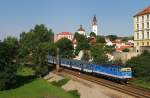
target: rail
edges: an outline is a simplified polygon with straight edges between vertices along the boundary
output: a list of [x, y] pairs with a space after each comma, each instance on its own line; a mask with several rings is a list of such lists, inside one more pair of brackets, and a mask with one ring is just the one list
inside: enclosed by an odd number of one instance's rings
[[146, 90], [148, 89], [145, 90], [144, 88], [135, 87], [130, 85], [125, 85], [116, 83], [103, 79], [102, 79], [95, 77], [82, 73], [79, 74], [79, 72], [71, 70], [64, 68], [62, 68], [62, 72], [65, 73], [69, 73], [67, 74], [73, 75], [79, 78], [80, 78], [96, 83], [112, 89], [116, 90], [129, 95], [133, 96], [137, 98], [150, 98], [150, 90]]

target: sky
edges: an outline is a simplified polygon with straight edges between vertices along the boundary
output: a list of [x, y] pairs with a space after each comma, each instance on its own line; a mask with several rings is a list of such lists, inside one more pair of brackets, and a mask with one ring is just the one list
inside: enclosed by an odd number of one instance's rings
[[98, 22], [98, 34], [101, 35], [108, 35], [112, 34], [120, 36], [132, 36], [133, 34], [133, 17], [136, 13], [140, 11], [146, 7], [150, 6], [150, 0], [0, 0], [0, 40], [2, 40], [8, 36], [14, 36], [19, 38], [20, 33], [25, 31], [26, 32], [33, 28], [36, 24], [45, 24], [47, 28], [52, 29], [55, 33], [64, 32], [69, 32], [74, 33], [78, 29], [80, 25], [83, 25], [83, 27], [86, 31], [87, 32], [91, 32], [91, 22], [94, 15], [96, 14], [96, 15]]

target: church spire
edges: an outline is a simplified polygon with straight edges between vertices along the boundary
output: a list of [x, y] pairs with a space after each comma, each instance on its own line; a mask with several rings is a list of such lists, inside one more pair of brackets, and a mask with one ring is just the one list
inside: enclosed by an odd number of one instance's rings
[[92, 22], [92, 32], [94, 32], [97, 36], [98, 32], [97, 23], [96, 15], [94, 15]]
[[96, 15], [94, 15], [92, 23], [92, 25], [97, 25], [97, 22]]

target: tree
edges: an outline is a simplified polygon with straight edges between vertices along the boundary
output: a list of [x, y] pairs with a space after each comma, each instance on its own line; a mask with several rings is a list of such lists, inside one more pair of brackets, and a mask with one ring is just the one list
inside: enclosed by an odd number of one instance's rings
[[106, 52], [107, 53], [111, 53], [115, 51], [115, 46], [109, 46], [105, 45], [104, 48], [104, 49]]
[[59, 40], [56, 42], [56, 45], [59, 49], [59, 53], [61, 57], [69, 58], [72, 57], [73, 53], [73, 47], [72, 43], [69, 39], [65, 38], [63, 38]]
[[35, 52], [34, 54], [33, 52], [34, 62], [33, 60], [34, 66], [34, 68], [36, 72], [35, 73], [36, 75], [40, 77], [45, 75], [48, 71], [47, 60], [47, 56], [49, 52], [50, 48], [50, 47], [49, 43], [45, 43], [47, 42], [38, 44], [37, 49]]
[[105, 37], [103, 36], [99, 36], [99, 34], [96, 38], [96, 42], [99, 43], [105, 43]]
[[13, 61], [15, 56], [13, 52], [14, 52], [14, 48], [11, 48], [13, 47], [9, 44], [11, 43], [7, 44], [3, 42], [0, 42], [0, 90], [7, 89], [12, 86], [16, 82], [15, 79], [17, 67], [17, 64], [16, 66], [14, 61]]
[[18, 60], [18, 55], [19, 43], [17, 39], [18, 38], [12, 37], [8, 36], [10, 37], [5, 38], [3, 42], [11, 47], [12, 51], [13, 51], [11, 55], [14, 57], [13, 60], [13, 61], [17, 62]]
[[117, 35], [107, 35], [109, 36], [105, 36], [107, 37], [112, 41], [116, 40], [118, 38]]
[[105, 49], [103, 48], [105, 48], [103, 44], [98, 44], [91, 46], [91, 47], [90, 51], [91, 49], [91, 56], [93, 59], [93, 61], [99, 64], [109, 63], [108, 62], [108, 58], [105, 53], [106, 53]]
[[150, 76], [149, 78], [150, 74], [150, 64], [149, 60], [150, 56], [150, 53], [146, 52], [144, 52], [144, 53], [136, 57], [134, 57], [127, 61], [126, 65], [132, 68], [133, 74], [134, 76], [138, 78], [143, 79], [146, 81], [150, 81]]
[[9, 36], [10, 37], [5, 38], [3, 42], [9, 45], [15, 47], [13, 48], [18, 48], [18, 43], [19, 45], [17, 38]]
[[90, 57], [89, 52], [88, 50], [84, 50], [83, 53], [83, 55], [81, 59], [83, 61], [89, 61]]
[[76, 56], [80, 51], [81, 50], [89, 50], [89, 46], [90, 48], [87, 37], [84, 35], [80, 34], [76, 32], [74, 36], [74, 37], [77, 41], [76, 54], [75, 52]]
[[35, 73], [40, 77], [44, 75], [45, 74], [46, 74], [48, 68], [46, 67], [48, 67], [46, 61], [47, 63], [46, 59], [48, 58], [46, 58], [50, 51], [50, 46], [51, 48], [50, 44], [53, 43], [54, 34], [51, 29], [49, 30], [42, 24], [40, 25], [36, 25], [33, 30], [32, 28], [29, 32], [23, 32], [20, 36], [20, 42], [19, 57], [20, 57], [22, 62], [24, 62], [23, 64], [27, 63], [31, 65], [32, 65], [33, 69], [35, 69]]
[[96, 37], [96, 34], [93, 32], [91, 32], [90, 35], [90, 37]]
[[77, 41], [78, 42], [87, 42], [87, 39], [85, 35], [81, 34], [80, 34], [77, 32], [75, 32], [74, 37]]
[[56, 56], [57, 54], [57, 47], [55, 43], [51, 43], [49, 49], [50, 47], [49, 52], [49, 54], [52, 56]]
[[117, 60], [113, 61], [113, 64], [118, 65], [118, 66], [123, 65], [123, 61], [120, 59], [115, 59]]

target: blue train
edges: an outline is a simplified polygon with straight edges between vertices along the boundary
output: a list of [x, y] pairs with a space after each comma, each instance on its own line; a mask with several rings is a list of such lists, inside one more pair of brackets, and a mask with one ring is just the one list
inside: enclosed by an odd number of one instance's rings
[[[69, 68], [78, 70], [84, 72], [92, 73], [104, 76], [117, 80], [121, 81], [126, 82], [130, 79], [132, 78], [132, 72], [131, 68], [127, 67], [117, 66], [110, 64], [104, 64], [98, 65], [94, 64], [81, 61], [77, 60], [74, 60], [61, 58], [59, 61], [59, 64], [62, 66]], [[48, 63], [52, 63], [56, 64], [57, 62], [57, 61], [56, 57], [50, 56], [48, 56]]]

